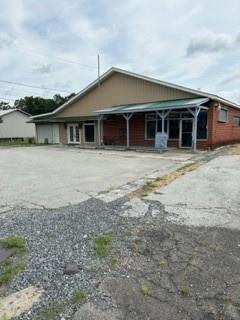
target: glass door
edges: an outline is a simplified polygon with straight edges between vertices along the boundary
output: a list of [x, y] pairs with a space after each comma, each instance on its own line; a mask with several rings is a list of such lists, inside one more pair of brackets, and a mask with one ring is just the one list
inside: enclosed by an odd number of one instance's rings
[[78, 124], [68, 124], [68, 143], [71, 144], [78, 144], [80, 143], [80, 139], [79, 128]]
[[193, 125], [193, 119], [182, 119], [181, 132], [181, 147], [184, 148], [190, 148], [192, 147]]

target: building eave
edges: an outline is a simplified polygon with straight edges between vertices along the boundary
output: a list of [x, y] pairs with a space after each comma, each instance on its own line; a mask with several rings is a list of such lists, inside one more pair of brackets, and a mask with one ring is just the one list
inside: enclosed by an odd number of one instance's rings
[[239, 109], [240, 105], [218, 96], [213, 94], [202, 91], [189, 88], [164, 81], [153, 78], [143, 75], [128, 71], [119, 68], [113, 67], [101, 75], [99, 80], [97, 79], [92, 82], [72, 98], [52, 112], [34, 116], [31, 118], [34, 119], [44, 117], [52, 117], [59, 113], [72, 104], [77, 101], [95, 87], [98, 86], [100, 79], [100, 83], [115, 73], [118, 73], [127, 75], [153, 83], [165, 86], [171, 88], [179, 90], [196, 95], [197, 96], [209, 98], [218, 102], [234, 107]]

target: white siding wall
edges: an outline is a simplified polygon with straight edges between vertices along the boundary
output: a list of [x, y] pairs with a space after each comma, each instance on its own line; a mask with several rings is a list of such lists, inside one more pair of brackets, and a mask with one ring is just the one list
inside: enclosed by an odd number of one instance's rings
[[31, 138], [35, 137], [35, 125], [31, 123], [27, 123], [28, 120], [29, 122], [29, 117], [26, 115], [18, 111], [15, 111], [8, 114], [4, 115], [1, 116], [2, 122], [0, 122], [0, 139], [3, 138]]

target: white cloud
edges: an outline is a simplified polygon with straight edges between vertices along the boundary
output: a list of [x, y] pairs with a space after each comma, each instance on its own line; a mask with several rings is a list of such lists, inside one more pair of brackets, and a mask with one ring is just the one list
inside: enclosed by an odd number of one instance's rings
[[205, 32], [203, 33], [198, 35], [191, 39], [189, 44], [187, 48], [187, 56], [195, 55], [201, 53], [213, 53], [225, 50], [225, 49], [229, 49], [233, 47], [237, 44], [238, 40], [238, 36], [234, 37], [232, 37], [232, 35], [221, 33]]
[[[0, 14], [0, 65], [1, 79], [31, 83], [39, 86], [56, 87], [71, 91], [78, 91], [97, 76], [97, 54], [101, 53], [101, 70], [104, 71], [113, 65], [119, 66], [165, 80], [196, 88], [200, 87], [209, 91], [236, 92], [240, 86], [237, 76], [231, 71], [238, 62], [240, 34], [236, 27], [236, 23], [240, 18], [240, 3], [236, 0], [229, 0], [228, 7], [234, 7], [231, 17], [226, 21], [226, 9], [224, 0], [219, 0], [217, 17], [213, 19], [212, 12], [213, 3], [206, 0], [200, 0], [196, 2], [189, 0], [123, 0], [119, 2], [107, 0], [98, 1], [76, 0], [43, 0], [39, 1], [29, 0], [9, 0], [2, 4]], [[231, 90], [224, 88], [228, 84], [215, 79], [233, 78]], [[24, 88], [19, 88], [18, 95], [25, 95]]]

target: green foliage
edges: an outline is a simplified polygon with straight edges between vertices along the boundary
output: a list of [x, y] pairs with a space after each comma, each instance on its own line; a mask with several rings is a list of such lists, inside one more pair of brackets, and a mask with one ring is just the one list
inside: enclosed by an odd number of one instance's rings
[[36, 320], [50, 320], [59, 319], [59, 314], [64, 311], [65, 305], [66, 304], [54, 304], [56, 305], [51, 305], [51, 306], [42, 311], [32, 319]]
[[17, 262], [11, 259], [8, 259], [0, 264], [0, 287], [4, 285], [5, 285], [9, 284], [16, 275], [20, 272], [24, 270], [25, 266], [26, 265], [22, 262]]
[[141, 289], [141, 290], [143, 294], [144, 295], [148, 295], [150, 292], [150, 288], [145, 286], [144, 285]]
[[0, 239], [0, 244], [3, 248], [7, 248], [9, 249], [13, 248], [16, 249], [17, 252], [25, 252], [26, 250], [26, 243], [25, 239], [18, 237], [7, 237], [9, 238]]
[[79, 289], [76, 291], [75, 292], [70, 300], [70, 303], [75, 305], [78, 304], [82, 303], [83, 302], [87, 299], [87, 294], [83, 289]]
[[0, 320], [9, 320], [9, 319], [6, 314], [6, 312], [4, 315], [0, 317]]
[[103, 235], [98, 236], [95, 240], [95, 244], [94, 248], [97, 255], [104, 257], [108, 256], [110, 252], [110, 248], [109, 247], [112, 241], [113, 241], [113, 237], [112, 233], [108, 233]]
[[51, 112], [66, 102], [70, 99], [75, 96], [75, 93], [73, 93], [69, 95], [64, 97], [58, 94], [54, 95], [53, 98], [47, 98], [39, 97], [27, 96], [23, 98], [16, 100], [14, 104], [14, 107], [22, 110], [32, 115], [36, 115]]
[[102, 268], [99, 266], [95, 266], [91, 267], [90, 271], [94, 273], [97, 273], [102, 271]]

